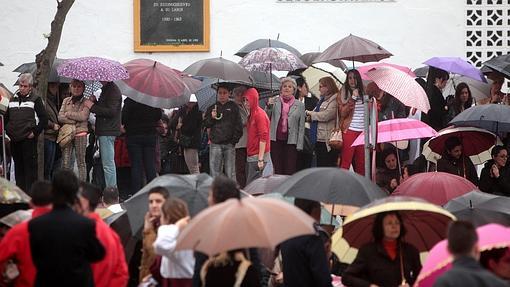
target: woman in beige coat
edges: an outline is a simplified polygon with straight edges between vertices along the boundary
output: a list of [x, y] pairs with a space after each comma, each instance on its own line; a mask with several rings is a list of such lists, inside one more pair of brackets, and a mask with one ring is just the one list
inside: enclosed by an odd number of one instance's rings
[[316, 108], [312, 111], [306, 111], [307, 119], [311, 120], [310, 137], [311, 143], [315, 145], [315, 151], [317, 159], [317, 167], [332, 167], [336, 166], [336, 160], [339, 153], [335, 150], [330, 148], [328, 142], [332, 131], [336, 128], [337, 116], [337, 102], [336, 100], [339, 90], [334, 80], [330, 77], [324, 77], [319, 80], [319, 88], [321, 96]]
[[70, 89], [71, 97], [64, 98], [59, 114], [58, 119], [61, 124], [70, 124], [75, 126], [75, 134], [74, 139], [62, 148], [62, 167], [66, 169], [72, 169], [71, 162], [71, 157], [73, 149], [75, 150], [76, 159], [79, 173], [79, 180], [86, 181], [86, 175], [85, 152], [87, 144], [89, 109], [83, 104], [84, 100], [83, 94], [85, 89], [85, 84], [81, 81], [73, 79], [70, 85]]

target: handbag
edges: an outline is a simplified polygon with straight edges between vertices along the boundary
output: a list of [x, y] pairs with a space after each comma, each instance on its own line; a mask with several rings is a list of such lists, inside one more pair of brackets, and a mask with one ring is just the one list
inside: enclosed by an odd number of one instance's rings
[[337, 114], [335, 127], [332, 131], [329, 138], [328, 143], [331, 148], [337, 150], [341, 150], [343, 145], [343, 131], [342, 131], [340, 126], [339, 125], [339, 118], [340, 116], [337, 108]]
[[56, 143], [57, 142], [61, 146], [59, 147], [64, 148], [71, 143], [75, 136], [76, 130], [76, 126], [73, 124], [64, 124], [59, 130]]
[[185, 135], [181, 133], [179, 139], [179, 143], [182, 147], [187, 148], [191, 148], [192, 146], [193, 140], [192, 142], [192, 137], [190, 136]]

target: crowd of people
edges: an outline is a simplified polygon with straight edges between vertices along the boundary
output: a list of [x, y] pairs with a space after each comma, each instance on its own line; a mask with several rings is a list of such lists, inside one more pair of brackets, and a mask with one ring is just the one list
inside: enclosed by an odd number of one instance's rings
[[[353, 263], [346, 267], [331, 251], [331, 234], [319, 225], [321, 203], [297, 198], [295, 205], [316, 220], [315, 235], [307, 235], [285, 241], [275, 250], [247, 249], [233, 250], [210, 257], [198, 252], [175, 250], [177, 237], [190, 220], [187, 202], [171, 196], [164, 187], [154, 187], [148, 193], [148, 211], [144, 219], [140, 256], [127, 263], [119, 237], [101, 218], [122, 211], [119, 203], [129, 198], [159, 175], [170, 173], [191, 174], [207, 172], [214, 178], [209, 195], [209, 205], [218, 204], [230, 198], [240, 198], [240, 189], [266, 174], [291, 175], [302, 169], [313, 167], [335, 167], [352, 170], [361, 175], [366, 174], [364, 146], [351, 146], [364, 129], [366, 118], [364, 102], [367, 98], [376, 102], [372, 107], [379, 121], [416, 116], [416, 111], [405, 106], [372, 82], [365, 86], [358, 70], [347, 70], [345, 84], [340, 88], [331, 76], [319, 79], [319, 95], [312, 95], [303, 76], [292, 73], [282, 79], [278, 97], [261, 98], [257, 89], [229, 83], [217, 83], [217, 102], [201, 113], [195, 95], [182, 107], [170, 111], [152, 107], [123, 96], [114, 82], [102, 82], [101, 93], [86, 93], [88, 83], [74, 79], [69, 84], [49, 83], [46, 103], [34, 92], [32, 74], [19, 75], [19, 90], [11, 100], [5, 118], [8, 151], [14, 162], [14, 178], [17, 185], [32, 197], [32, 219], [13, 227], [0, 242], [0, 268], [15, 264], [19, 273], [12, 282], [4, 271], [3, 283], [18, 286], [138, 286], [300, 286], [331, 286], [331, 274], [340, 275], [345, 286], [412, 286], [422, 268], [418, 251], [411, 243], [403, 240], [406, 231], [399, 212], [381, 213], [376, 217], [372, 231], [374, 242], [362, 247]], [[505, 144], [492, 147], [491, 157], [479, 174], [471, 159], [463, 153], [464, 143], [458, 136], [446, 139], [441, 158], [434, 164], [406, 149], [398, 149], [392, 144], [379, 144], [375, 147], [377, 167], [374, 181], [389, 194], [412, 175], [420, 172], [441, 171], [464, 177], [486, 193], [510, 196], [510, 168], [508, 164], [508, 134], [498, 134]], [[507, 286], [503, 280], [510, 280], [510, 255], [507, 247], [495, 252], [484, 253], [481, 262], [488, 272], [479, 265], [476, 232], [470, 223], [459, 221], [451, 224], [448, 235], [448, 248], [454, 258], [454, 268], [438, 279], [436, 286]], [[428, 96], [431, 110], [420, 118], [438, 132], [446, 127], [451, 119], [475, 104], [487, 104], [473, 100], [468, 84], [458, 83], [454, 95], [445, 99], [442, 92], [450, 76], [446, 71], [430, 67], [427, 82], [421, 83]], [[44, 133], [44, 181], [37, 181], [37, 138]], [[502, 80], [496, 76], [487, 103], [509, 104], [507, 97], [500, 92]], [[336, 130], [342, 133], [342, 145], [333, 144], [331, 136]]]

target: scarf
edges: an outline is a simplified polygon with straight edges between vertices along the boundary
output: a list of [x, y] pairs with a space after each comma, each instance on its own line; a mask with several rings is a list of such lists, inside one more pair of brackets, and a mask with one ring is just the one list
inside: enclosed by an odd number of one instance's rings
[[282, 108], [281, 109], [281, 114], [278, 125], [277, 130], [277, 139], [281, 140], [285, 140], [287, 139], [288, 131], [288, 115], [290, 108], [293, 104], [295, 100], [295, 98], [291, 96], [290, 98], [280, 97], [281, 101]]
[[[312, 121], [310, 128], [310, 140], [312, 145], [314, 145], [317, 141], [317, 135], [318, 125], [318, 121]], [[319, 101], [316, 106], [314, 110], [314, 112], [318, 112], [320, 111], [320, 107], [324, 101], [326, 97], [322, 96], [321, 96]]]

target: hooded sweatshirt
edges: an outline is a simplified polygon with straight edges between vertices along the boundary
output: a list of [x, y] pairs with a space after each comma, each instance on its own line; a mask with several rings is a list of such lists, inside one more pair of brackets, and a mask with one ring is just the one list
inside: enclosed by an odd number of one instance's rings
[[257, 156], [259, 152], [259, 145], [260, 141], [265, 141], [266, 143], [264, 154], [269, 153], [270, 149], [269, 126], [269, 119], [267, 115], [263, 109], [259, 107], [259, 95], [255, 88], [249, 88], [245, 93], [245, 95], [250, 107], [250, 114], [247, 125], [248, 138], [247, 141], [247, 154], [248, 158], [253, 156]]

